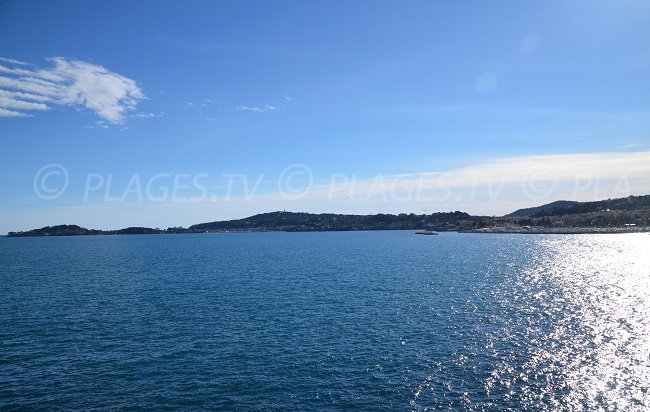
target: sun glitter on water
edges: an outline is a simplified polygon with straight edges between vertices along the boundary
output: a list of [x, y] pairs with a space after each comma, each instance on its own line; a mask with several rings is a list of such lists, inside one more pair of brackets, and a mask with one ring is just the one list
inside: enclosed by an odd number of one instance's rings
[[645, 234], [553, 238], [544, 242], [545, 258], [542, 264], [529, 270], [529, 289], [545, 283], [537, 298], [545, 315], [552, 319], [554, 326], [540, 347], [532, 349], [530, 366], [564, 376], [563, 380], [555, 379], [549, 386], [549, 397], [554, 398], [552, 404], [575, 409], [640, 410], [650, 404], [648, 397], [650, 385], [650, 255], [650, 238]]

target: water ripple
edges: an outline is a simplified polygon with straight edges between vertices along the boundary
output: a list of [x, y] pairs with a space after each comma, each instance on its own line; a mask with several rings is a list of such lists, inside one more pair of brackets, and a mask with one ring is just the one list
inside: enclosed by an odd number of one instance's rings
[[64, 238], [0, 239], [0, 345], [0, 409], [206, 409], [249, 410], [418, 410], [441, 409], [482, 410], [647, 410], [650, 406], [650, 242], [647, 235], [476, 235], [444, 234], [424, 239], [409, 232], [375, 232], [367, 233], [294, 233]]

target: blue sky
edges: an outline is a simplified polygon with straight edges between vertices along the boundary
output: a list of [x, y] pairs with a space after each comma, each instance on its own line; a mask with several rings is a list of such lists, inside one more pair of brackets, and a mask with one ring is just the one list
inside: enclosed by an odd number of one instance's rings
[[[411, 212], [458, 209], [494, 215], [555, 198], [587, 199], [650, 192], [647, 164], [650, 159], [650, 4], [644, 1], [420, 2], [335, 1], [319, 2], [199, 2], [0, 1], [0, 181], [4, 190], [0, 202], [0, 232], [66, 222], [106, 228], [143, 224], [162, 227], [238, 217], [278, 209], [344, 213]], [[502, 181], [482, 182], [483, 196], [453, 178], [442, 196], [423, 197], [347, 195], [335, 202], [309, 193], [304, 196], [279, 196], [284, 171], [301, 164], [291, 186], [322, 190], [343, 179], [371, 187], [378, 177], [409, 174], [488, 175], [505, 162], [504, 176], [519, 175], [534, 183], [507, 181], [496, 195], [485, 188]], [[67, 174], [65, 190], [50, 200], [38, 195], [39, 171], [50, 165], [61, 165]], [[166, 176], [155, 181], [198, 196], [199, 200], [151, 198], [142, 187], [162, 173]], [[49, 175], [48, 189], [63, 184], [61, 173]], [[543, 170], [516, 168], [540, 160]], [[599, 182], [588, 185], [582, 181], [597, 174]], [[255, 196], [242, 197], [256, 181]], [[223, 199], [225, 187], [233, 198]], [[581, 165], [566, 172], [565, 165]], [[53, 87], [52, 94], [38, 88]], [[553, 190], [544, 189], [551, 179]]]

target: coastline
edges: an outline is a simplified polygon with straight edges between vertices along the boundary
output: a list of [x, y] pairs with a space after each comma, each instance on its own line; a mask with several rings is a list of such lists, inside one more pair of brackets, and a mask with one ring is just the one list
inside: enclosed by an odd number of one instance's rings
[[559, 201], [536, 207], [518, 210], [510, 214], [502, 216], [471, 215], [467, 212], [455, 211], [418, 214], [412, 213], [387, 214], [383, 213], [365, 215], [277, 211], [258, 214], [240, 219], [215, 221], [195, 224], [188, 227], [176, 226], [167, 228], [135, 226], [114, 230], [91, 229], [72, 224], [49, 226], [36, 229], [7, 233], [8, 237], [107, 235], [251, 232], [317, 232], [399, 230], [471, 233], [545, 234], [606, 234], [650, 232], [650, 195], [645, 195], [591, 202], [575, 202]]
[[[529, 228], [517, 227], [491, 227], [469, 230], [439, 230], [436, 232], [445, 233], [482, 234], [531, 234], [535, 235], [558, 234], [619, 234], [642, 233], [650, 233], [650, 226], [636, 226], [634, 227], [600, 227], [590, 228], [580, 227], [546, 228], [533, 227]], [[253, 233], [312, 233], [335, 232], [366, 232], [390, 230], [407, 231], [417, 234], [417, 229], [401, 229], [371, 228], [367, 229], [333, 230], [334, 229], [325, 230], [308, 230], [255, 229], [245, 230], [220, 230], [197, 232], [183, 231], [185, 232], [168, 232], [164, 231], [156, 232], [133, 232], [111, 233], [91, 233], [83, 234], [79, 233], [61, 234], [13, 234], [1, 235], [0, 237], [13, 238], [38, 237], [84, 237], [91, 236], [150, 235], [189, 234], [230, 234]]]
[[459, 233], [495, 234], [613, 234], [636, 233], [646, 233], [650, 232], [650, 226], [627, 226], [625, 227], [563, 227], [553, 228], [531, 227], [493, 227], [477, 229], [465, 231], [459, 231]]

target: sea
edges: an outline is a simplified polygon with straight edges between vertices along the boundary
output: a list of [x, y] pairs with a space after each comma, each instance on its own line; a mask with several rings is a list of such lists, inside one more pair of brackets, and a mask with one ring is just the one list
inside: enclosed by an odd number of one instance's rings
[[531, 235], [441, 233], [437, 236], [416, 236], [413, 231], [298, 233], [236, 233], [19, 238], [0, 238], [0, 410], [173, 410], [310, 411], [333, 410], [409, 411], [432, 410], [638, 411], [650, 409], [650, 242], [649, 234]]

